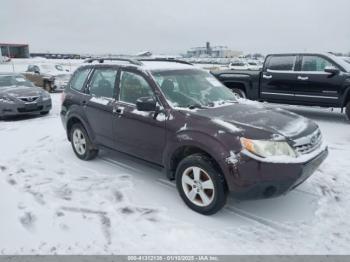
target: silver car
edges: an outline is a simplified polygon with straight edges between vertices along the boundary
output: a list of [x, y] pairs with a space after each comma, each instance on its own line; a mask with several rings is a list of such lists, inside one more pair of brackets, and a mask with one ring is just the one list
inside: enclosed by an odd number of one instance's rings
[[48, 114], [52, 107], [52, 104], [50, 94], [46, 91], [40, 88], [35, 86], [32, 82], [28, 81], [23, 75], [15, 73], [0, 73], [0, 118], [11, 116], [19, 115], [36, 114], [41, 114], [43, 115]]

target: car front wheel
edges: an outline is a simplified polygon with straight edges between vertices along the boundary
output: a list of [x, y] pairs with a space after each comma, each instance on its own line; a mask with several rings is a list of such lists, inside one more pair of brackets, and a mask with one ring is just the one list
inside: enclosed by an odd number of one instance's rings
[[236, 98], [237, 99], [245, 99], [246, 97], [246, 95], [244, 91], [240, 89], [234, 88], [232, 89], [231, 90]]
[[206, 215], [211, 215], [217, 212], [225, 205], [227, 197], [227, 188], [223, 177], [219, 169], [217, 168], [212, 159], [202, 154], [195, 154], [187, 157], [180, 162], [176, 172], [176, 180], [177, 188], [181, 197], [188, 207], [197, 212]]
[[74, 124], [70, 131], [70, 138], [73, 149], [78, 158], [82, 159], [83, 160], [89, 160], [93, 159], [97, 156], [98, 152], [98, 150], [94, 148], [92, 143], [88, 136], [88, 135], [85, 129], [81, 124], [77, 123], [78, 124]]

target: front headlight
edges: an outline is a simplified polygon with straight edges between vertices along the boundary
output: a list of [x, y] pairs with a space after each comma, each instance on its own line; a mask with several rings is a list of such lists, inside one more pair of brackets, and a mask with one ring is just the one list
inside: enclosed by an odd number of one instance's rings
[[15, 102], [10, 99], [11, 98], [6, 97], [0, 97], [0, 103], [5, 103], [12, 104]]
[[297, 157], [296, 153], [295, 152], [290, 146], [287, 142], [283, 141], [258, 140], [254, 140], [245, 138], [241, 138], [241, 143], [244, 149], [245, 149], [254, 154], [264, 158], [268, 157], [277, 156], [282, 156]]
[[50, 94], [47, 92], [45, 92], [42, 96], [42, 100], [45, 101], [52, 99], [51, 98]]

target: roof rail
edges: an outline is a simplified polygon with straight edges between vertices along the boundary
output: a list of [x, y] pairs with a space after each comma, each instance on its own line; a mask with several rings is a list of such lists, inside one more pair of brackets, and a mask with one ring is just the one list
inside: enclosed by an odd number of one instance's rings
[[115, 57], [116, 58], [108, 58], [98, 57], [96, 58], [90, 58], [85, 60], [84, 62], [87, 63], [92, 63], [93, 61], [97, 61], [100, 63], [104, 63], [105, 60], [110, 61], [125, 61], [130, 63], [131, 64], [141, 66], [139, 65], [143, 65], [142, 61], [150, 61], [171, 62], [185, 64], [189, 65], [193, 65], [192, 63], [182, 60], [171, 58], [122, 58], [124, 57], [119, 58]]
[[139, 61], [134, 59], [126, 58], [106, 58], [101, 57], [97, 58], [90, 58], [85, 60], [84, 62], [87, 63], [92, 63], [94, 61], [98, 61], [100, 63], [104, 63], [105, 60], [110, 61], [125, 61], [131, 63], [129, 64], [137, 65], [141, 65], [143, 64]]
[[136, 60], [141, 61], [154, 61], [169, 62], [180, 63], [182, 64], [193, 65], [192, 63], [182, 60], [171, 58], [141, 58]]

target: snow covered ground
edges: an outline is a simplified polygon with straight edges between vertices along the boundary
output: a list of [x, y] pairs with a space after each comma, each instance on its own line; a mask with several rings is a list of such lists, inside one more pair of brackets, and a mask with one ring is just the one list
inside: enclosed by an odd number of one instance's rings
[[[180, 198], [173, 183], [169, 182], [161, 171], [138, 160], [112, 152], [102, 152], [96, 160], [85, 162], [76, 158], [67, 139], [59, 118], [60, 94], [53, 94], [53, 109], [47, 117], [26, 117], [0, 122], [0, 254], [169, 254], [350, 254], [350, 135], [348, 131], [350, 127], [343, 114], [326, 109], [286, 106], [282, 107], [315, 120], [321, 127], [324, 138], [329, 146], [330, 154], [326, 161], [314, 175], [297, 189], [282, 197], [266, 200], [238, 202], [230, 198], [226, 207], [216, 215], [208, 217], [200, 215], [187, 208]], [[24, 60], [14, 60], [15, 71], [25, 71], [27, 64], [32, 63], [34, 59]], [[49, 60], [50, 64], [58, 62], [74, 69], [81, 61]], [[12, 71], [12, 64], [0, 65], [0, 71]]]
[[230, 199], [222, 212], [210, 217], [200, 215], [187, 208], [178, 195], [174, 185], [166, 180], [162, 172], [144, 163], [126, 156], [110, 152], [102, 152], [96, 160], [85, 162], [76, 158], [67, 139], [59, 118], [60, 94], [52, 94], [54, 108], [47, 117], [28, 117], [0, 122], [0, 143], [1, 147], [0, 162], [0, 254], [7, 254], [146, 254], [315, 254], [350, 254], [350, 140], [349, 125], [342, 114], [323, 109], [292, 107], [287, 108], [317, 121], [329, 146], [330, 154], [327, 160], [313, 176], [297, 189], [282, 197], [266, 200], [239, 202]]

